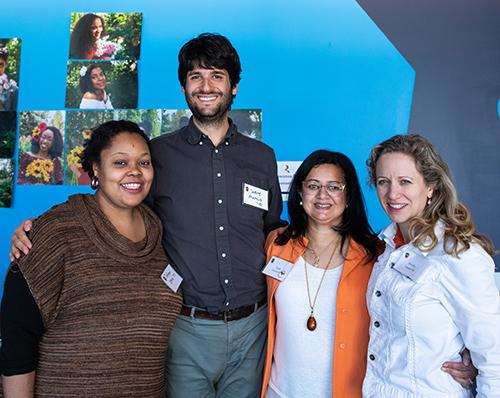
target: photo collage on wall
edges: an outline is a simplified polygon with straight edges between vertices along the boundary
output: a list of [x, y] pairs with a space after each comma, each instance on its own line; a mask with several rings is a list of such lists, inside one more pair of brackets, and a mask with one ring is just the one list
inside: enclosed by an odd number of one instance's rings
[[21, 44], [21, 40], [17, 38], [0, 38], [0, 208], [11, 207], [14, 184], [14, 158], [17, 124], [17, 109], [18, 101], [19, 71]]
[[66, 84], [66, 108], [81, 109], [128, 109], [137, 108], [138, 96], [138, 63], [140, 56], [142, 21], [142, 13], [83, 13], [75, 12], [71, 14], [70, 29], [70, 45]]
[[[155, 109], [149, 110], [124, 109], [120, 110], [94, 110], [38, 111], [20, 112], [20, 119], [18, 178], [17, 184], [58, 185], [90, 185], [90, 177], [83, 171], [79, 156], [83, 149], [86, 140], [90, 138], [93, 129], [104, 122], [112, 120], [129, 120], [135, 122], [151, 138], [170, 133], [187, 124], [191, 115], [191, 110], [177, 110]], [[262, 112], [259, 108], [248, 110], [231, 110], [228, 115], [238, 127], [239, 132], [258, 140], [262, 140]]]
[[[138, 99], [138, 67], [140, 56], [142, 21], [142, 13], [110, 13], [72, 12], [70, 18], [70, 44], [67, 68], [65, 110], [28, 111], [17, 113], [20, 49], [21, 43], [19, 39], [0, 39], [0, 207], [11, 207], [14, 184], [25, 185], [90, 185], [90, 177], [83, 171], [79, 155], [95, 127], [109, 120], [129, 120], [135, 122], [151, 138], [170, 133], [188, 124], [192, 111], [184, 109], [137, 109]], [[237, 126], [239, 131], [252, 138], [262, 141], [262, 111], [258, 109], [230, 110], [229, 116]], [[17, 181], [14, 181], [16, 166], [13, 159], [15, 155], [16, 133], [18, 126]]]

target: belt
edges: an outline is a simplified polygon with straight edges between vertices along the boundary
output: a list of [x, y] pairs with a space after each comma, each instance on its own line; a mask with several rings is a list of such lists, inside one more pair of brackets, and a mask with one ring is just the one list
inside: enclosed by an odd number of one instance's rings
[[266, 297], [257, 303], [251, 305], [239, 307], [234, 309], [212, 313], [193, 307], [183, 305], [181, 309], [180, 314], [186, 316], [191, 316], [195, 318], [201, 319], [216, 320], [222, 320], [226, 322], [231, 321], [238, 320], [247, 317], [255, 312], [265, 304], [267, 301]]

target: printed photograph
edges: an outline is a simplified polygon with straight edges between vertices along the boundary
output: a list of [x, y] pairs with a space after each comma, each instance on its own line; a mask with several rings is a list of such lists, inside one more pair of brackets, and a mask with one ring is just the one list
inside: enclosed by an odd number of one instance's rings
[[161, 125], [162, 111], [159, 109], [143, 110], [132, 109], [128, 110], [114, 110], [114, 120], [128, 120], [137, 123], [139, 126], [150, 139], [157, 137], [161, 134]]
[[18, 147], [19, 162], [18, 163], [18, 184], [47, 185], [60, 185], [64, 183], [63, 168], [63, 160], [65, 111], [29, 111], [31, 112], [20, 112], [20, 133]]
[[[239, 132], [245, 135], [260, 141], [262, 140], [262, 109], [252, 109], [244, 110], [229, 110], [229, 116], [237, 126]], [[178, 129], [187, 125], [192, 114], [192, 112], [188, 109], [177, 110], [167, 109], [162, 110], [162, 125], [161, 134], [167, 134], [172, 133]]]
[[112, 110], [97, 110], [93, 111], [67, 111], [65, 121], [65, 155], [66, 159], [65, 180], [65, 185], [90, 185], [90, 177], [82, 168], [80, 157], [86, 140], [90, 139], [93, 129], [105, 122], [113, 120], [114, 114]]
[[142, 27], [142, 13], [86, 13], [74, 12], [71, 14], [70, 29], [70, 48], [69, 59], [92, 60], [129, 60], [133, 59], [138, 60], [140, 56], [141, 33]]
[[124, 109], [137, 108], [138, 88], [138, 82], [137, 65], [135, 61], [111, 61], [89, 62], [79, 62], [69, 61], [67, 71], [66, 98], [66, 108], [93, 109]]
[[12, 38], [8, 39], [0, 39], [0, 111], [14, 111], [17, 109], [18, 95], [19, 69], [21, 44], [21, 40], [17, 38]]
[[17, 112], [13, 111], [6, 111], [4, 112], [0, 112], [0, 158], [12, 158], [14, 155], [16, 137], [17, 117]]
[[0, 208], [7, 208], [11, 206], [12, 200], [13, 189], [14, 181], [14, 161], [11, 159], [0, 159]]

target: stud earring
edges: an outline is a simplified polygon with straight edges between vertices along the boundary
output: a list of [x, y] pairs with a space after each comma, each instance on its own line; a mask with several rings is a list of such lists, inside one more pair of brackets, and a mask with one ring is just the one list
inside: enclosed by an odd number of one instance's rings
[[427, 200], [427, 205], [430, 205], [431, 201], [431, 200], [430, 196]]
[[95, 176], [93, 176], [91, 180], [91, 184], [90, 185], [93, 190], [96, 190], [98, 188], [99, 184], [98, 178]]
[[303, 204], [302, 200], [301, 202], [300, 200], [299, 205], [302, 206]]

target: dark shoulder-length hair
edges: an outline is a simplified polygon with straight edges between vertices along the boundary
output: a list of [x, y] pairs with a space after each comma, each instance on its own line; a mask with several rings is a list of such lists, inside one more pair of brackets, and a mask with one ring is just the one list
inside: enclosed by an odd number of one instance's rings
[[[48, 126], [44, 131], [50, 130], [53, 134], [53, 138], [52, 145], [49, 151], [49, 156], [53, 159], [61, 156], [63, 151], [63, 147], [64, 143], [63, 142], [62, 135], [59, 129], [53, 126]], [[31, 152], [35, 154], [39, 152], [40, 148], [39, 141], [32, 139], [31, 144]]]
[[363, 196], [354, 166], [349, 158], [342, 153], [325, 150], [317, 150], [309, 155], [303, 162], [294, 175], [290, 187], [288, 201], [288, 211], [290, 222], [286, 230], [277, 237], [276, 241], [277, 245], [284, 245], [291, 239], [297, 239], [305, 236], [308, 224], [308, 217], [301, 204], [301, 195], [302, 183], [313, 168], [323, 164], [331, 164], [341, 168], [345, 181], [346, 207], [343, 213], [340, 225], [331, 227], [342, 236], [342, 246], [349, 237], [361, 245], [366, 249], [370, 259], [374, 258], [378, 255], [380, 243], [368, 222]]
[[84, 94], [87, 92], [95, 93], [95, 89], [91, 78], [91, 72], [95, 69], [100, 68], [105, 76], [106, 76], [106, 72], [103, 66], [103, 63], [94, 63], [87, 66], [83, 66], [82, 68], [86, 68], [86, 72], [82, 77], [80, 74], [80, 78], [79, 85], [81, 93]]
[[102, 17], [92, 13], [88, 13], [81, 17], [74, 26], [70, 41], [70, 58], [81, 59], [85, 59], [86, 54], [91, 50], [94, 45], [94, 39], [91, 32], [91, 26], [95, 19], [100, 19], [103, 29], [101, 35], [101, 37], [106, 35], [105, 23]]

